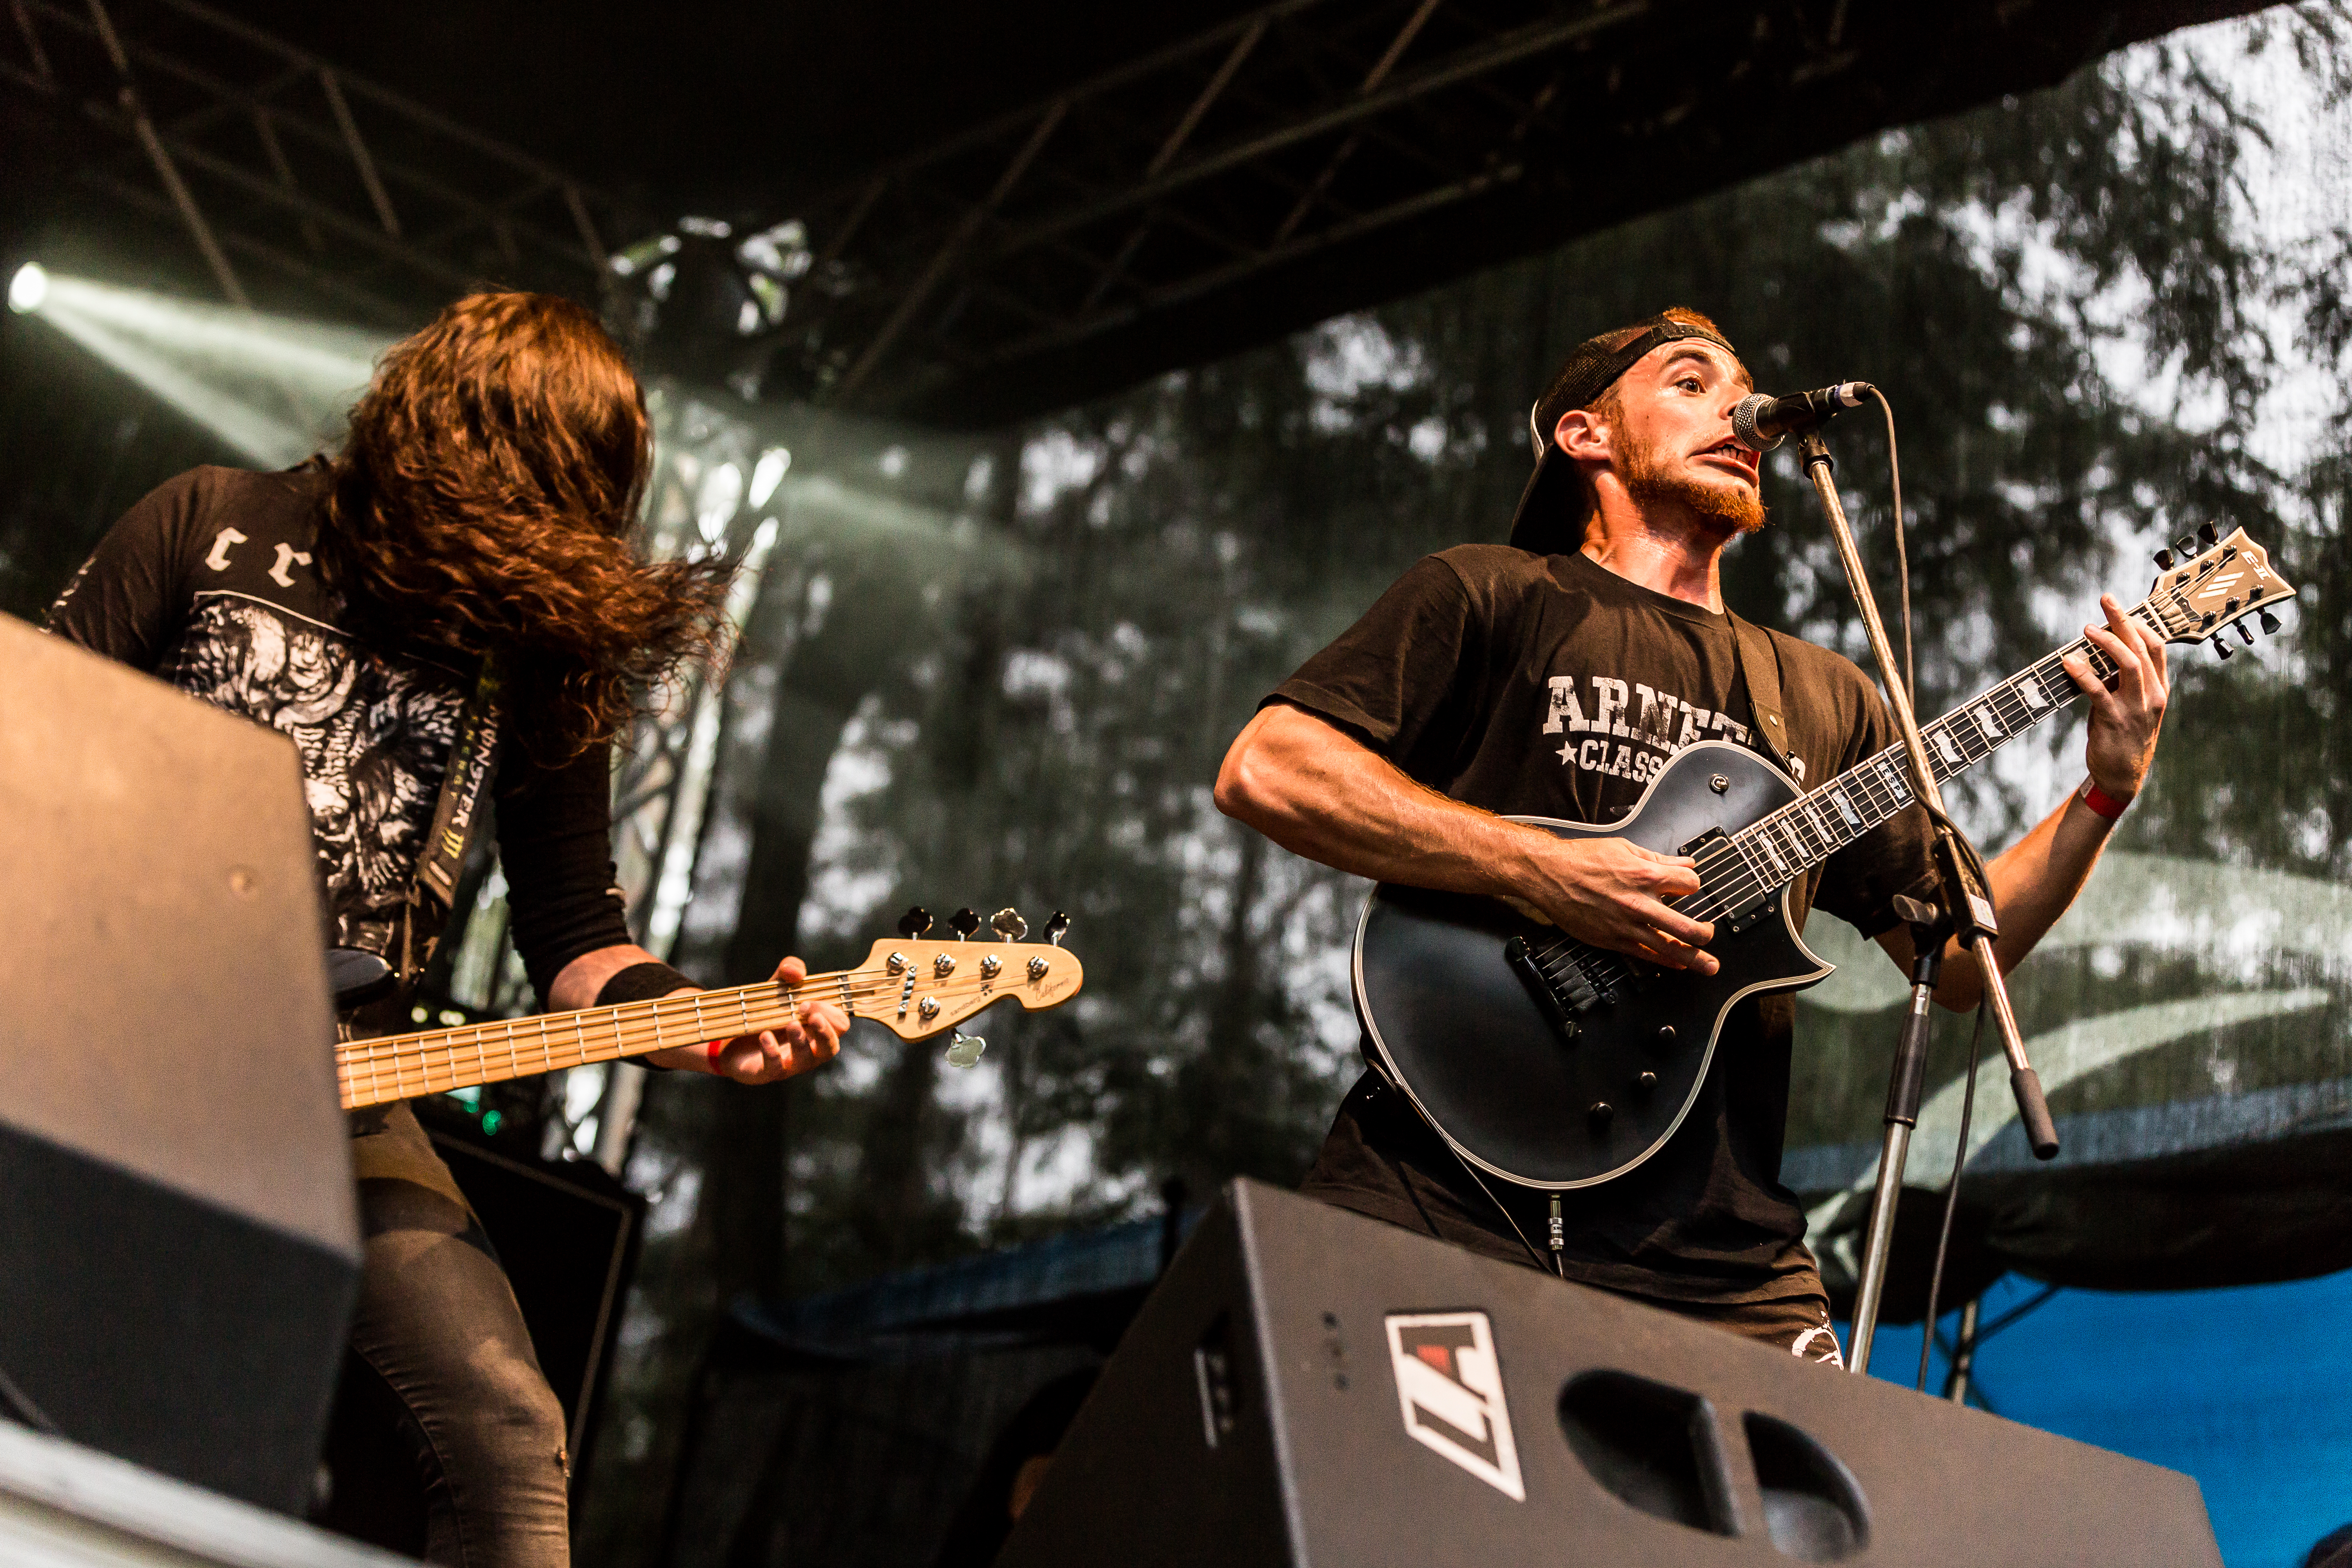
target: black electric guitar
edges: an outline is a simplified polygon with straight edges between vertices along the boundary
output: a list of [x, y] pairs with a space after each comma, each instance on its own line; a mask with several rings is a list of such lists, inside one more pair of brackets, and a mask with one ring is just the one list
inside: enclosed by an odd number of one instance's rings
[[[1675, 754], [1626, 818], [1607, 827], [1520, 816], [1563, 837], [1622, 837], [1658, 852], [1693, 855], [1703, 884], [1678, 907], [1715, 924], [1716, 975], [1666, 970], [1582, 942], [1493, 900], [1381, 883], [1366, 902], [1354, 949], [1354, 997], [1381, 1071], [1466, 1162], [1485, 1172], [1529, 1187], [1558, 1190], [1601, 1184], [1641, 1164], [1672, 1136], [1696, 1100], [1728, 1008], [1750, 994], [1796, 990], [1823, 980], [1833, 969], [1806, 947], [1788, 907], [1788, 889], [1799, 877], [1914, 801], [1899, 744], [1807, 792], [1750, 748], [1706, 741]], [[2208, 523], [2201, 550], [2164, 572], [2131, 616], [2173, 643], [2211, 638], [2226, 658], [2223, 633], [2259, 612], [2265, 631], [2278, 628], [2267, 607], [2295, 594], [2239, 529], [2221, 541]], [[2063, 653], [2082, 652], [2103, 679], [2116, 668], [2088, 639], [2081, 639], [1922, 728], [1938, 781], [1949, 779], [2073, 701], [2079, 690], [2059, 663]]]

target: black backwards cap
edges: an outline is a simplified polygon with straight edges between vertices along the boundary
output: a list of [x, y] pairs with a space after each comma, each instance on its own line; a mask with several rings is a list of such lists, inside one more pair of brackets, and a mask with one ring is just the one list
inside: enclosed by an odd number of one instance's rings
[[[1591, 508], [1590, 496], [1574, 462], [1558, 450], [1551, 437], [1560, 417], [1570, 410], [1589, 407], [1636, 363], [1661, 344], [1683, 339], [1701, 339], [1738, 356], [1731, 344], [1713, 330], [1660, 315], [1586, 340], [1572, 352], [1549, 387], [1529, 410], [1529, 436], [1537, 465], [1514, 511], [1508, 544], [1539, 554], [1572, 552], [1580, 548]], [[1609, 342], [1630, 329], [1638, 333], [1621, 347], [1612, 348]]]

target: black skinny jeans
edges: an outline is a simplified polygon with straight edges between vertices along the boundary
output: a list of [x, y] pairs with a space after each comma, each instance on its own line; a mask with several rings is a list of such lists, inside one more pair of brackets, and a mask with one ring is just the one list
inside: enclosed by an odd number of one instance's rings
[[568, 1456], [562, 1411], [539, 1366], [510, 1287], [489, 1243], [409, 1108], [403, 1104], [368, 1123], [354, 1142], [364, 1246], [363, 1275], [350, 1347], [383, 1382], [405, 1413], [401, 1425], [428, 1504], [427, 1562], [455, 1568], [568, 1568]]

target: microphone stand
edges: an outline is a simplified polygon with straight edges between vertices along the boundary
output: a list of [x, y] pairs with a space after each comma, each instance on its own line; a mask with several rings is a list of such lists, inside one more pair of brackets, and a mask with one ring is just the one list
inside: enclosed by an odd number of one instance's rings
[[[1799, 435], [1806, 471], [1819, 496], [1885, 686], [1908, 764], [1916, 800], [1928, 810], [1935, 837], [1934, 861], [1943, 884], [1941, 907], [1964, 949], [1975, 955], [1991, 1014], [2011, 1067], [2011, 1083], [2022, 1125], [2037, 1160], [2054, 1158], [2060, 1145], [2038, 1077], [2026, 1056], [2007, 988], [1993, 951], [1999, 930], [1991, 900], [1958, 842], [1871, 589], [1833, 479], [1834, 465], [1816, 425]], [[1858, 1288], [1848, 1371], [1858, 1375], [1866, 1373], [1893, 1240], [1895, 1209], [1917, 1108], [1927, 1034], [1924, 995], [1915, 973], [1915, 1004], [1905, 1021], [1890, 1087], [1885, 1133]], [[1932, 971], [1922, 963], [1927, 993], [1935, 986]]]

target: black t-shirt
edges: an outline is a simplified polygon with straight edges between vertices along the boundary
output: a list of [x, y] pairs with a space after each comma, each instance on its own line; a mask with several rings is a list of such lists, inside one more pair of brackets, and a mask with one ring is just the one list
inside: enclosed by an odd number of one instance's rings
[[[277, 474], [202, 467], [173, 479], [135, 505], [109, 532], [50, 610], [47, 629], [290, 737], [299, 750], [330, 943], [384, 952], [428, 835], [473, 672], [378, 653], [343, 631], [338, 605], [311, 565], [329, 480], [316, 463]], [[610, 856], [609, 747], [593, 747], [562, 767], [541, 767], [521, 745], [507, 745], [492, 786], [515, 944], [542, 999], [556, 973], [580, 954], [629, 941]]]
[[[1538, 556], [1507, 546], [1468, 544], [1419, 561], [1351, 627], [1266, 699], [1296, 705], [1338, 725], [1424, 785], [1487, 811], [1605, 824], [1626, 815], [1668, 757], [1703, 738], [1749, 743], [1751, 715], [1729, 617], [1638, 586], [1580, 554]], [[1669, 1300], [1734, 1301], [1772, 1299], [1809, 1268], [1801, 1209], [1779, 1178], [1789, 1093], [1793, 999], [1785, 994], [1746, 1000], [1733, 1006], [1698, 1101], [1669, 1143], [1636, 1170], [1599, 1186], [1561, 1193], [1570, 1275], [1616, 1290]], [[1529, 1251], [1454, 1157], [1394, 1094], [1368, 1079], [1345, 1101], [1307, 1184], [1319, 1196], [1519, 1262]], [[1893, 729], [1874, 687], [1845, 658], [1773, 634], [1793, 773], [1819, 784], [1887, 746]], [[1799, 921], [1819, 906], [1872, 936], [1894, 925], [1891, 899], [1932, 883], [1925, 816], [1910, 810], [1801, 878], [1790, 900]], [[1544, 1237], [1549, 1195], [1488, 1180], [1529, 1238]]]

